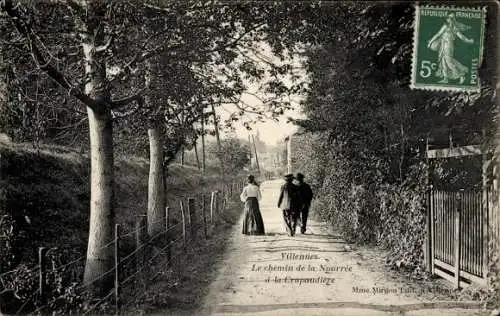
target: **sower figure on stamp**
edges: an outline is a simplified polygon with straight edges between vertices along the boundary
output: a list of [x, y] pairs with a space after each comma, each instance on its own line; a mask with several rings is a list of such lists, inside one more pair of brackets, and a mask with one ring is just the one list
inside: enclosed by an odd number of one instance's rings
[[294, 178], [292, 174], [288, 174], [284, 177], [286, 182], [281, 188], [278, 203], [278, 207], [282, 210], [285, 223], [288, 232], [290, 236], [294, 236], [297, 224], [299, 213], [298, 188], [293, 182]]
[[454, 14], [452, 13], [447, 16], [446, 21], [441, 28], [429, 41], [427, 45], [431, 50], [438, 51], [438, 68], [436, 74], [437, 77], [444, 78], [438, 83], [448, 83], [449, 78], [453, 80], [458, 79], [460, 84], [464, 83], [465, 79], [465, 75], [469, 72], [469, 68], [461, 64], [454, 56], [455, 46], [455, 37], [466, 43], [473, 44], [474, 40], [466, 37], [462, 32], [471, 28], [470, 27], [457, 21]]
[[298, 182], [298, 189], [300, 206], [301, 232], [303, 235], [306, 231], [306, 228], [308, 215], [311, 202], [313, 197], [313, 193], [311, 188], [308, 184], [304, 182], [304, 175], [300, 173], [297, 173], [296, 178]]

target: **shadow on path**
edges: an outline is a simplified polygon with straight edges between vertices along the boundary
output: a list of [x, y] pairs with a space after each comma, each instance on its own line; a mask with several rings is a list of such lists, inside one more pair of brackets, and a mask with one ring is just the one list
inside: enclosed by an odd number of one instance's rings
[[321, 252], [322, 253], [329, 253], [346, 252], [343, 250], [328, 250], [322, 249], [315, 247], [292, 246], [291, 246], [286, 246], [288, 247], [272, 247], [274, 248], [270, 249], [267, 247], [255, 247], [251, 249], [255, 252], [264, 252], [271, 253], [280, 252], [301, 251]]
[[[480, 308], [481, 304], [478, 302], [430, 302], [410, 304], [394, 305], [370, 304], [355, 302], [329, 302], [325, 303], [300, 303], [278, 304], [248, 305], [219, 305], [216, 312], [223, 313], [252, 313], [276, 310], [288, 309], [311, 308], [324, 308], [328, 309], [349, 308], [368, 309], [389, 312], [399, 312], [403, 313], [409, 311], [431, 309], [448, 309], [452, 308], [473, 309]], [[336, 313], [332, 311], [332, 316]]]

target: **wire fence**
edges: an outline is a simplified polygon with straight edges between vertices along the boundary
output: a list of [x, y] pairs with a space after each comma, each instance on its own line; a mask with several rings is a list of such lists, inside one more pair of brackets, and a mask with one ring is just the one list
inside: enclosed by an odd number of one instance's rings
[[[94, 253], [109, 247], [113, 247], [113, 264], [106, 270], [93, 277], [84, 277], [87, 256], [83, 255], [78, 258], [57, 266], [47, 267], [47, 254], [55, 249], [39, 248], [38, 264], [29, 271], [32, 287], [31, 293], [24, 295], [15, 314], [71, 313], [77, 310], [85, 315], [96, 312], [100, 308], [111, 308], [109, 304], [114, 302], [115, 313], [120, 311], [120, 298], [124, 290], [134, 292], [136, 286], [144, 283], [145, 279], [154, 279], [163, 269], [164, 265], [171, 266], [175, 260], [186, 254], [189, 243], [206, 239], [215, 232], [215, 225], [225, 209], [228, 200], [237, 196], [233, 193], [242, 191], [243, 183], [233, 182], [216, 191], [212, 191], [207, 198], [206, 194], [201, 194], [197, 199], [189, 197], [186, 204], [181, 199], [178, 210], [167, 206], [164, 215], [154, 221], [148, 221], [146, 214], [138, 216], [134, 230], [122, 231], [120, 225], [116, 224], [114, 238], [98, 248]], [[9, 282], [4, 280], [17, 274], [19, 270], [15, 269], [0, 274], [0, 292], [16, 289], [9, 289]], [[98, 288], [104, 287], [108, 289], [94, 300], [91, 289], [97, 282], [104, 282]], [[155, 266], [160, 268], [153, 272]], [[176, 211], [178, 216], [173, 216]], [[154, 261], [163, 258], [158, 262]]]

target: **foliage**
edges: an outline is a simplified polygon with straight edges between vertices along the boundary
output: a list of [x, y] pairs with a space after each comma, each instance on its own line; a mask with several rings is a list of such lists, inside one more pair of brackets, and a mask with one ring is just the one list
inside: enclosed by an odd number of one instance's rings
[[[290, 30], [302, 29], [303, 21], [284, 18], [292, 15], [297, 7], [274, 3], [267, 3], [260, 6], [249, 4], [235, 5], [222, 2], [217, 5], [200, 3], [196, 1], [181, 2], [163, 1], [72, 1], [30, 2], [14, 5], [13, 0], [3, 0], [0, 4], [2, 18], [0, 27], [7, 36], [1, 43], [2, 51], [7, 51], [10, 58], [2, 60], [2, 76], [5, 62], [12, 68], [17, 67], [14, 50], [21, 48], [23, 61], [28, 61], [16, 77], [21, 78], [38, 68], [59, 86], [58, 92], [50, 95], [66, 95], [72, 100], [60, 107], [72, 113], [84, 110], [71, 105], [76, 104], [86, 109], [90, 135], [94, 135], [96, 140], [90, 148], [93, 161], [101, 160], [101, 172], [92, 172], [92, 186], [102, 183], [98, 191], [92, 190], [90, 207], [93, 217], [103, 215], [104, 222], [91, 221], [89, 247], [95, 247], [96, 257], [103, 258], [103, 264], [93, 265], [89, 257], [85, 278], [87, 284], [93, 273], [104, 273], [112, 264], [110, 254], [111, 248], [101, 247], [112, 238], [112, 229], [115, 219], [112, 204], [114, 179], [112, 122], [117, 118], [135, 114], [136, 126], [150, 128], [162, 125], [160, 129], [167, 137], [167, 158], [163, 165], [171, 161], [178, 150], [187, 145], [186, 134], [193, 134], [192, 125], [203, 116], [203, 109], [214, 104], [229, 103], [236, 104], [241, 114], [250, 109], [260, 115], [260, 111], [251, 106], [241, 107], [241, 95], [246, 88], [244, 80], [256, 82], [264, 76], [254, 59], [245, 57], [255, 42], [266, 42], [278, 57], [294, 51], [296, 44], [282, 31], [285, 26]], [[280, 115], [291, 104], [282, 98], [291, 92], [280, 77], [290, 69], [284, 65], [277, 67], [270, 63], [269, 79], [260, 88], [266, 95], [277, 96], [265, 102], [273, 116]], [[111, 287], [112, 279], [108, 277], [94, 286], [97, 292], [104, 292]], [[160, 85], [150, 79], [164, 77], [160, 70], [166, 70], [173, 80], [162, 80]], [[175, 117], [175, 124], [168, 120]], [[97, 139], [103, 139], [102, 146]]]
[[14, 222], [12, 216], [8, 214], [3, 214], [0, 219], [0, 234], [1, 238], [0, 245], [0, 251], [3, 255], [0, 259], [0, 271], [6, 271], [11, 269], [14, 265], [14, 258], [15, 260], [14, 251], [14, 241], [15, 237], [14, 230]]
[[491, 298], [490, 302], [496, 307], [498, 307], [500, 303], [500, 275], [498, 271], [500, 264], [500, 256], [499, 254], [500, 240], [498, 240], [498, 236], [490, 240], [488, 244], [488, 249], [490, 254], [492, 254], [489, 259], [488, 265], [489, 273], [488, 277], [490, 284], [489, 294]]
[[[450, 130], [456, 144], [477, 143], [481, 128], [492, 126], [495, 100], [494, 69], [496, 34], [490, 26], [486, 31], [485, 61], [480, 70], [483, 89], [475, 95], [422, 92], [408, 90], [412, 40], [413, 6], [409, 3], [328, 3], [316, 1], [304, 3], [213, 3], [158, 1], [30, 1], [14, 6], [11, 0], [3, 0], [0, 24], [1, 41], [0, 80], [8, 82], [10, 88], [5, 99], [1, 92], [0, 127], [16, 140], [40, 142], [40, 139], [67, 144], [86, 143], [86, 134], [84, 105], [95, 111], [111, 111], [117, 131], [119, 147], [123, 152], [145, 152], [145, 127], [164, 119], [165, 147], [170, 160], [200, 134], [196, 125], [206, 109], [214, 105], [235, 104], [238, 109], [226, 123], [239, 120], [246, 113], [274, 118], [290, 107], [289, 94], [306, 92], [304, 83], [293, 80], [290, 87], [282, 77], [293, 76], [294, 65], [285, 61], [306, 44], [317, 44], [306, 48], [308, 61], [305, 65], [312, 77], [303, 107], [308, 119], [296, 121], [304, 130], [317, 136], [301, 158], [312, 163], [302, 165], [319, 196], [314, 204], [319, 213], [341, 228], [348, 239], [367, 242], [377, 242], [393, 250], [391, 263], [396, 266], [417, 267], [421, 264], [422, 220], [421, 194], [423, 190], [421, 163], [425, 140], [429, 135], [433, 145], [447, 144]], [[77, 201], [88, 201], [88, 191], [62, 193], [52, 201], [45, 201], [43, 197], [60, 189], [47, 183], [31, 183], [36, 176], [18, 179], [25, 187], [9, 187], [9, 208], [21, 211], [12, 215], [13, 225], [6, 223], [2, 231], [15, 231], [27, 223], [24, 217], [44, 211], [51, 215], [60, 215], [58, 207]], [[97, 88], [91, 94], [81, 90], [88, 80], [81, 45], [89, 38], [83, 26], [100, 42], [93, 50], [96, 64], [104, 69]], [[232, 142], [222, 154], [232, 170], [244, 167], [247, 149]], [[258, 107], [240, 101], [249, 85], [262, 82], [257, 97], [265, 107]], [[258, 43], [267, 45], [280, 62], [263, 61]], [[23, 204], [23, 196], [30, 196], [41, 204]], [[48, 179], [68, 176], [60, 170]], [[490, 6], [487, 25], [494, 25]], [[4, 245], [8, 249], [13, 248], [14, 238]], [[30, 239], [20, 234], [15, 238]], [[149, 73], [155, 80], [146, 80]]]
[[[6, 194], [1, 204], [9, 207], [0, 209], [0, 233], [4, 234], [0, 240], [0, 249], [2, 253], [0, 260], [0, 304], [3, 312], [12, 311], [13, 315], [38, 287], [38, 271], [36, 267], [38, 259], [38, 247], [48, 247], [46, 258], [47, 277], [45, 310], [64, 315], [76, 310], [85, 311], [94, 303], [81, 285], [88, 232], [88, 220], [89, 176], [90, 162], [87, 156], [67, 148], [43, 145], [39, 152], [27, 146], [12, 144], [0, 146], [2, 173], [8, 185], [2, 187]], [[117, 185], [115, 193], [115, 203], [118, 221], [124, 233], [135, 230], [137, 215], [145, 211], [147, 206], [147, 184], [148, 164], [146, 159], [128, 156], [118, 158], [116, 163]], [[216, 170], [208, 170], [205, 176], [201, 175], [197, 169], [173, 164], [169, 169], [167, 191], [168, 204], [172, 206], [172, 225], [176, 225], [181, 217], [178, 210], [179, 200], [198, 195], [201, 191], [212, 190], [218, 178]], [[130, 253], [133, 248], [135, 235], [131, 234], [122, 240], [120, 251]], [[43, 305], [37, 296], [23, 308], [24, 312], [32, 311]], [[130, 260], [132, 270], [136, 269], [135, 260]], [[200, 188], [200, 182], [207, 184]]]
[[207, 153], [208, 155], [207, 160], [214, 159], [222, 159], [226, 171], [232, 173], [236, 174], [242, 171], [250, 162], [250, 148], [242, 143], [238, 138], [233, 137], [221, 140], [221, 149], [220, 153], [216, 142], [211, 142], [207, 144]]
[[14, 314], [18, 312], [23, 303], [30, 299], [37, 288], [37, 281], [38, 271], [31, 262], [30, 264], [22, 264], [16, 267], [16, 268], [12, 273], [8, 273], [0, 277], [1, 284], [0, 291], [0, 306], [2, 313]]
[[377, 240], [380, 245], [389, 251], [387, 258], [387, 262], [393, 267], [402, 268], [412, 271], [424, 272], [423, 242], [425, 237], [425, 223], [426, 217], [425, 198], [426, 194], [425, 187], [425, 166], [417, 165], [411, 169], [408, 179], [417, 183], [409, 183], [407, 181], [397, 185], [386, 185], [381, 187], [377, 193], [378, 195], [377, 200], [379, 207], [376, 216], [380, 217], [380, 222], [377, 226]]
[[[174, 136], [167, 138], [168, 152], [175, 154], [179, 147], [189, 145], [189, 140], [183, 139], [182, 132], [193, 132], [193, 121], [199, 121], [200, 111], [215, 102], [221, 106], [226, 103], [234, 103], [238, 109], [226, 124], [239, 120], [245, 112], [251, 112], [263, 117], [267, 111], [273, 118], [291, 105], [284, 97], [299, 86], [287, 87], [281, 79], [293, 70], [283, 57], [292, 54], [299, 39], [303, 41], [306, 26], [301, 18], [310, 5], [285, 5], [277, 3], [235, 5], [224, 3], [206, 5], [191, 1], [179, 3], [167, 1], [113, 1], [106, 3], [99, 1], [83, 3], [73, 1], [29, 2], [16, 7], [9, 1], [3, 1], [0, 28], [5, 37], [0, 46], [3, 58], [0, 62], [0, 74], [10, 86], [5, 104], [1, 108], [2, 114], [0, 124], [15, 140], [39, 142], [44, 141], [70, 145], [86, 143], [86, 114], [76, 100], [93, 107], [79, 89], [85, 84], [84, 61], [81, 46], [85, 37], [83, 26], [99, 30], [105, 43], [97, 48], [96, 61], [107, 66], [103, 95], [108, 95], [114, 118], [126, 122], [118, 123], [119, 151], [137, 147], [142, 152], [145, 135], [144, 128], [159, 117], [166, 117], [167, 131]], [[247, 83], [262, 82], [258, 98], [263, 106], [250, 105], [240, 100], [247, 87]], [[281, 62], [270, 62], [263, 59], [259, 50], [266, 42], [272, 52], [281, 58]], [[191, 118], [182, 113], [186, 110], [197, 115]], [[146, 102], [139, 102], [140, 97], [144, 97]], [[291, 32], [282, 32], [286, 28]]]
[[[408, 3], [358, 3], [326, 7], [320, 14], [336, 11], [336, 20], [317, 24], [320, 44], [306, 52], [308, 59], [306, 66], [310, 74], [309, 91], [302, 107], [308, 119], [295, 121], [306, 135], [302, 144], [305, 148], [298, 157], [303, 172], [308, 175], [317, 197], [312, 205], [315, 213], [338, 228], [349, 241], [375, 243], [389, 250], [387, 261], [391, 266], [421, 273], [423, 269], [423, 246], [425, 227], [425, 175], [424, 154], [426, 138], [434, 146], [448, 146], [450, 132], [455, 145], [467, 145], [479, 142], [482, 128], [492, 127], [495, 105], [491, 90], [491, 76], [485, 75], [482, 82], [486, 88], [477, 95], [467, 97], [462, 93], [443, 94], [409, 89], [411, 50], [413, 30], [413, 6]], [[436, 161], [434, 166], [436, 181], [448, 186], [477, 185], [478, 170], [476, 162], [465, 160], [460, 162]], [[490, 46], [485, 51], [485, 61], [495, 59]], [[490, 27], [485, 34], [489, 38], [494, 33]], [[348, 48], [348, 54], [338, 47]], [[471, 171], [463, 173], [464, 167]], [[485, 72], [486, 64], [480, 70]]]

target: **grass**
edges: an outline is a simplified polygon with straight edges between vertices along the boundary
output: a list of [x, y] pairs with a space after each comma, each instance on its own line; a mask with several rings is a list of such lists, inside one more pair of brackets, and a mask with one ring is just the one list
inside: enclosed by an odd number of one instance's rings
[[218, 266], [222, 259], [230, 240], [229, 236], [241, 213], [241, 204], [237, 199], [236, 193], [223, 212], [217, 216], [213, 224], [209, 224], [208, 239], [204, 236], [202, 227], [198, 225], [196, 241], [189, 241], [185, 254], [180, 246], [173, 250], [173, 260], [170, 266], [163, 262], [159, 262], [151, 267], [151, 272], [145, 273], [141, 280], [142, 284], [130, 298], [126, 299], [126, 304], [122, 310], [122, 314], [127, 315], [156, 314], [162, 315], [166, 314], [173, 315], [193, 315], [201, 307], [203, 297], [207, 294], [210, 284], [215, 280]]
[[[90, 193], [89, 180], [90, 163], [88, 155], [65, 147], [43, 145], [37, 151], [28, 145], [0, 142], [0, 218], [8, 217], [13, 220], [12, 230], [9, 236], [0, 240], [0, 273], [23, 266], [36, 266], [39, 246], [51, 249], [51, 261], [56, 267], [86, 255], [89, 221], [89, 205]], [[147, 206], [149, 164], [147, 159], [139, 157], [115, 157], [115, 200], [116, 222], [122, 226], [123, 233], [133, 231], [138, 215], [146, 214]], [[167, 202], [171, 209], [171, 225], [177, 225], [181, 220], [179, 201], [187, 202], [187, 197], [195, 197], [199, 208], [201, 194], [205, 195], [207, 201], [209, 192], [219, 189], [217, 168], [209, 168], [204, 177], [196, 167], [174, 164], [168, 167], [167, 180]], [[0, 221], [0, 232], [9, 230], [7, 221]], [[218, 241], [215, 246], [221, 246], [222, 242]]]

